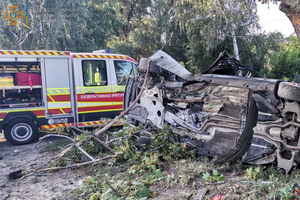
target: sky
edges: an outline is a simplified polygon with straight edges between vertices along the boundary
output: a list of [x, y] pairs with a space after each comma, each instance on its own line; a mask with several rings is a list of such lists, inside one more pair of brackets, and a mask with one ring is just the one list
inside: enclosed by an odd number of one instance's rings
[[280, 32], [285, 36], [289, 36], [294, 33], [294, 29], [290, 21], [284, 13], [279, 10], [279, 3], [275, 4], [271, 4], [271, 3], [268, 5], [259, 3], [258, 1], [258, 14], [260, 19], [260, 23], [259, 23], [262, 29], [268, 33], [269, 32], [279, 31]]

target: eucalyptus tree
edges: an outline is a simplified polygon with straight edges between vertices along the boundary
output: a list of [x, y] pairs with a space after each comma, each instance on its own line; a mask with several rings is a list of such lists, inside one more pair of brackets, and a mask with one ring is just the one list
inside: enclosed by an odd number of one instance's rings
[[[178, 14], [179, 18], [178, 19], [185, 28], [189, 29], [189, 33], [199, 35], [197, 38], [205, 40], [208, 46], [213, 48], [228, 37], [231, 37], [235, 56], [238, 60], [239, 58], [238, 42], [237, 38], [244, 39], [250, 38], [258, 28], [258, 18], [256, 12], [256, 4], [255, 0], [224, 0], [198, 1], [187, 0], [177, 5]], [[196, 27], [196, 30], [193, 28]]]
[[[14, 49], [46, 49], [69, 50], [75, 51], [78, 48], [82, 46], [91, 46], [93, 45], [89, 38], [83, 36], [87, 30], [87, 19], [91, 18], [91, 13], [88, 11], [87, 6], [88, 1], [72, 0], [29, 0], [17, 1], [13, 0], [3, 1], [0, 1], [0, 11], [9, 10], [9, 6], [13, 5], [18, 6], [19, 11], [23, 10], [23, 21], [18, 20], [18, 25], [8, 26], [7, 22], [1, 20], [1, 24], [3, 28], [0, 32], [3, 36], [12, 41]], [[28, 14], [29, 20], [28, 27], [26, 27], [25, 20], [25, 15], [26, 5], [28, 8]]]

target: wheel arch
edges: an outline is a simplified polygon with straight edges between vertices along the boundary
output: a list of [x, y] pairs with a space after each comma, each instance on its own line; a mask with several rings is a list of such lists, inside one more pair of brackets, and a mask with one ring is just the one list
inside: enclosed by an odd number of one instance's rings
[[1, 129], [4, 129], [7, 124], [12, 120], [16, 119], [17, 118], [26, 118], [34, 121], [37, 125], [38, 127], [39, 125], [38, 120], [36, 116], [33, 112], [29, 111], [25, 111], [27, 112], [12, 112], [7, 114], [4, 119], [2, 125]]

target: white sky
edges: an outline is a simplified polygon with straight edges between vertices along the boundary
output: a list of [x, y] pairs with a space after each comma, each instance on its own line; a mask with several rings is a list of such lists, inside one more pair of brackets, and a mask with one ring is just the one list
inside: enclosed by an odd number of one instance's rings
[[284, 13], [279, 10], [279, 3], [275, 4], [271, 4], [271, 2], [269, 5], [258, 2], [258, 9], [257, 9], [260, 20], [260, 25], [262, 29], [268, 33], [269, 32], [277, 31], [281, 32], [285, 37], [289, 36], [294, 33], [294, 29], [290, 21]]

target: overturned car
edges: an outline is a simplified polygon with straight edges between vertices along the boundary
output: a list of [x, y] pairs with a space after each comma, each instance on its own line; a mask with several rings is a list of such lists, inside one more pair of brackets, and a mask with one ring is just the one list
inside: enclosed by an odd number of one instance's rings
[[229, 161], [233, 162], [239, 159], [247, 163], [262, 165], [277, 162], [278, 166], [288, 172], [294, 166], [300, 163], [300, 139], [299, 135], [300, 119], [300, 89], [298, 85], [277, 80], [254, 78], [250, 77], [253, 71], [250, 67], [242, 66], [239, 61], [231, 57], [225, 52], [221, 53], [213, 65], [200, 75], [192, 74], [163, 51], [159, 51], [149, 58], [141, 58], [137, 75], [129, 78], [126, 85], [124, 101], [124, 109], [131, 108], [127, 115], [128, 120], [132, 123], [142, 124], [147, 128], [155, 127], [162, 128], [168, 124], [176, 135], [176, 140], [181, 143], [185, 143], [198, 154], [216, 158], [218, 163]]

